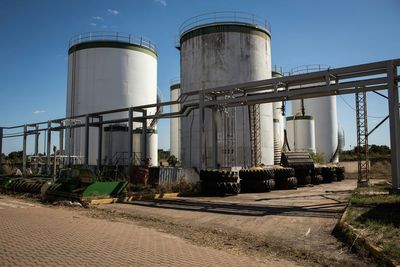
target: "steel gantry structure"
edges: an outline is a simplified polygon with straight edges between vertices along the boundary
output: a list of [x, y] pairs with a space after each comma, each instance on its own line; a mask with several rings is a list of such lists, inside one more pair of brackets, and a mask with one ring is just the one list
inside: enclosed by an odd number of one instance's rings
[[[0, 128], [0, 155], [2, 151], [2, 141], [6, 137], [24, 136], [24, 156], [26, 156], [26, 136], [30, 134], [36, 134], [40, 131], [48, 131], [48, 145], [51, 141], [51, 132], [72, 127], [84, 127], [86, 139], [84, 164], [88, 164], [89, 151], [88, 146], [90, 126], [102, 128], [104, 124], [121, 123], [128, 123], [129, 153], [129, 161], [132, 165], [132, 122], [141, 122], [143, 126], [142, 139], [143, 155], [147, 155], [145, 149], [147, 120], [173, 118], [186, 116], [195, 110], [199, 111], [199, 161], [196, 167], [203, 169], [209, 167], [217, 167], [217, 130], [216, 120], [212, 118], [213, 137], [211, 141], [214, 150], [211, 154], [213, 158], [211, 166], [206, 166], [205, 155], [205, 144], [204, 113], [205, 109], [211, 109], [213, 112], [221, 108], [260, 104], [299, 99], [320, 97], [334, 95], [353, 94], [371, 91], [388, 90], [388, 101], [390, 130], [392, 185], [393, 190], [398, 192], [400, 188], [400, 140], [399, 97], [398, 86], [399, 78], [397, 70], [400, 64], [400, 59], [388, 60], [296, 75], [268, 79], [224, 86], [216, 88], [206, 88], [202, 90], [183, 93], [176, 101], [172, 101], [99, 112], [38, 123]], [[162, 113], [151, 115], [146, 114], [148, 108], [167, 106], [180, 104], [181, 108], [178, 112]], [[112, 113], [126, 113], [126, 118], [114, 120], [104, 120], [103, 116]], [[3, 131], [22, 127], [23, 131], [22, 135], [5, 135]], [[73, 125], [65, 125], [64, 121], [79, 119], [83, 122]], [[141, 112], [141, 116], [133, 117], [133, 112]], [[27, 130], [28, 125], [36, 128], [34, 130]], [[98, 159], [101, 159], [101, 145], [98, 154]], [[99, 167], [101, 167], [101, 160], [97, 160]], [[99, 131], [99, 140], [101, 140], [101, 131]], [[43, 128], [37, 127], [41, 125], [48, 126]], [[50, 159], [48, 154], [48, 164], [50, 164]], [[53, 127], [53, 123], [60, 125]]]

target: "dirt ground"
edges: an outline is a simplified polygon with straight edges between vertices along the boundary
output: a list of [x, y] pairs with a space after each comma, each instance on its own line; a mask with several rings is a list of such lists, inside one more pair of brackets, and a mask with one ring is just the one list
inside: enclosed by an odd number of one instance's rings
[[85, 211], [88, 216], [117, 221], [135, 222], [143, 226], [150, 227], [185, 239], [195, 244], [253, 257], [262, 262], [268, 262], [268, 257], [284, 259], [299, 265], [330, 266], [357, 266], [374, 265], [367, 259], [361, 258], [350, 252], [350, 248], [345, 245], [332, 236], [331, 232], [347, 205], [347, 201], [356, 184], [356, 180], [346, 180], [341, 182], [301, 188], [297, 190], [286, 190], [257, 194], [243, 194], [227, 197], [202, 197], [165, 199], [146, 201], [137, 201], [127, 204], [102, 205]]

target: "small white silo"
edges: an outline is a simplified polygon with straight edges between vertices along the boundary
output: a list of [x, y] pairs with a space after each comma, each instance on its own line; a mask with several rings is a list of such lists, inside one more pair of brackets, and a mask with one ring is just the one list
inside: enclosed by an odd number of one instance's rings
[[[324, 97], [312, 98], [304, 99], [304, 114], [313, 116], [315, 123], [315, 144], [316, 152], [322, 153], [326, 162], [338, 162], [338, 154], [334, 155], [338, 147], [338, 126], [337, 115], [336, 96], [328, 96]], [[291, 75], [325, 70], [329, 68], [329, 66], [323, 65], [306, 65], [295, 68], [290, 71]], [[303, 115], [301, 100], [292, 100], [292, 115]], [[319, 85], [317, 82], [315, 85]]]
[[[181, 64], [181, 92], [187, 92], [258, 80], [271, 78], [271, 62], [270, 29], [265, 20], [258, 19], [255, 15], [239, 12], [216, 12], [195, 17], [185, 21], [180, 30], [180, 41], [179, 45]], [[222, 107], [216, 112], [217, 130], [217, 165], [224, 167], [237, 166], [249, 166], [251, 162], [250, 130], [248, 107], [242, 107], [226, 108]], [[181, 158], [184, 166], [191, 167], [200, 167], [199, 148], [199, 131], [198, 110], [188, 116], [181, 119], [182, 131], [181, 130], [182, 150]], [[274, 161], [273, 146], [273, 118], [272, 103], [260, 104], [259, 126], [260, 124], [261, 164], [272, 165]], [[213, 142], [211, 142], [213, 135], [211, 117], [211, 111], [207, 109], [205, 113], [205, 135], [206, 143], [204, 148], [206, 167], [214, 167]]]
[[[153, 104], [157, 102], [157, 54], [154, 44], [140, 37], [138, 38], [130, 34], [110, 32], [79, 34], [71, 39], [68, 52], [67, 116], [68, 117], [109, 110], [132, 107], [148, 104]], [[85, 128], [78, 128], [66, 133], [66, 150], [67, 154], [80, 157], [84, 157]], [[89, 165], [97, 165], [98, 137], [98, 129], [90, 126]], [[113, 138], [112, 143], [114, 148], [108, 150], [115, 154], [121, 152], [119, 148], [123, 147], [125, 152], [128, 145], [128, 138]], [[127, 113], [120, 113], [104, 115], [103, 121], [114, 119], [127, 118]], [[148, 108], [148, 114], [155, 114], [155, 108]], [[133, 128], [141, 127], [141, 123], [133, 122]], [[157, 160], [157, 153], [148, 156]], [[140, 113], [134, 112], [134, 116], [140, 116]], [[107, 156], [103, 153], [103, 159]]]
[[315, 129], [314, 118], [311, 116], [302, 116], [290, 116], [286, 118], [286, 128], [288, 144], [291, 151], [300, 151], [315, 152]]
[[[147, 140], [146, 145], [147, 155], [148, 153], [149, 166], [158, 166], [158, 137], [157, 130], [149, 128], [147, 129], [146, 140]], [[136, 128], [133, 132], [133, 157], [134, 165], [140, 165], [144, 163], [143, 153], [142, 134], [142, 128]]]

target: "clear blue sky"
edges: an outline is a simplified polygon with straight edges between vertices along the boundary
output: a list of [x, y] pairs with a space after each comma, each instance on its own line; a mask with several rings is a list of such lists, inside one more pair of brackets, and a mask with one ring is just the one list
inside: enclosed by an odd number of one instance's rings
[[[1, 30], [0, 55], [0, 126], [6, 126], [56, 118], [65, 116], [68, 41], [72, 36], [81, 32], [106, 30], [127, 32], [147, 37], [156, 43], [158, 48], [158, 86], [163, 90], [164, 100], [169, 100], [169, 80], [179, 76], [179, 53], [173, 46], [180, 24], [189, 17], [207, 12], [220, 11], [247, 11], [266, 18], [272, 26], [272, 61], [286, 70], [300, 65], [322, 63], [337, 67], [400, 57], [400, 1], [394, 0], [321, 1], [317, 0], [294, 1], [237, 0], [189, 1], [167, 0], [121, 0], [117, 1], [95, 0], [0, 0], [0, 26]], [[354, 145], [356, 141], [355, 128], [354, 96], [348, 95], [338, 99], [338, 118], [345, 131], [347, 148]], [[369, 116], [384, 117], [388, 114], [386, 100], [370, 93], [368, 101]], [[389, 144], [388, 123], [387, 122], [378, 130], [370, 137], [370, 144]], [[159, 124], [159, 144], [161, 148], [169, 148], [169, 123], [166, 119]], [[15, 150], [21, 150], [20, 139], [5, 139], [4, 148], [6, 153]], [[370, 130], [380, 119], [370, 117], [369, 124]], [[28, 139], [32, 145], [34, 139]], [[344, 103], [344, 99], [351, 107]]]

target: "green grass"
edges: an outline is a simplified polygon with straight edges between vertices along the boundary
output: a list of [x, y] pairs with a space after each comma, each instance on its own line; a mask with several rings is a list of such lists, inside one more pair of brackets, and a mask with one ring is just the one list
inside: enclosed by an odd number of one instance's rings
[[361, 232], [371, 243], [381, 248], [382, 252], [398, 264], [400, 263], [400, 195], [389, 194], [388, 192], [389, 188], [384, 184], [379, 184], [365, 188], [357, 189], [351, 198], [348, 214], [346, 221]]
[[350, 199], [351, 204], [355, 204], [355, 205], [359, 204], [370, 205], [376, 205], [383, 204], [398, 203], [400, 206], [400, 195], [381, 195], [377, 194], [379, 195], [355, 195]]

